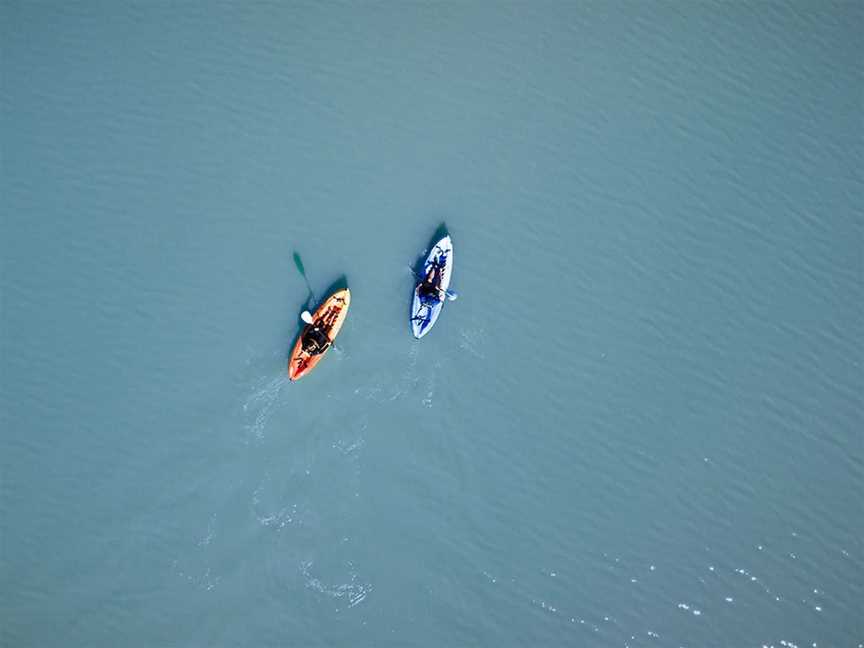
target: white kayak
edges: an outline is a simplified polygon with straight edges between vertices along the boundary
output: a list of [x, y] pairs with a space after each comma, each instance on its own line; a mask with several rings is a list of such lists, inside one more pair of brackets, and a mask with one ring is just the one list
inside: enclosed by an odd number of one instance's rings
[[[449, 234], [434, 244], [423, 265], [422, 275], [419, 279], [414, 291], [411, 312], [411, 323], [414, 336], [418, 339], [424, 336], [432, 327], [437, 320], [443, 307], [453, 270], [453, 251], [452, 244]], [[421, 286], [425, 277], [436, 265], [440, 270], [440, 280], [437, 286], [438, 290], [437, 294], [421, 294]]]

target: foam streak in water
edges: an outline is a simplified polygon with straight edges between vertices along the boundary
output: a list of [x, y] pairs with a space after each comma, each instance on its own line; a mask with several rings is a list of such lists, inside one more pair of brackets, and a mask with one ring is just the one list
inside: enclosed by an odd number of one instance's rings
[[280, 375], [259, 385], [247, 398], [243, 405], [243, 412], [254, 415], [252, 422], [245, 425], [246, 430], [257, 439], [263, 438], [266, 424], [278, 406], [278, 398], [287, 381], [285, 377]]

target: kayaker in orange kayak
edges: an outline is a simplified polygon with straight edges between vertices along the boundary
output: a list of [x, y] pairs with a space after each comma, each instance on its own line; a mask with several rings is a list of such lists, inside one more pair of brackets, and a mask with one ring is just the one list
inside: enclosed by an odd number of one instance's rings
[[339, 308], [331, 308], [320, 318], [316, 320], [303, 335], [302, 344], [303, 350], [310, 355], [319, 355], [325, 352], [332, 342], [329, 337], [328, 332], [335, 322], [339, 314]]

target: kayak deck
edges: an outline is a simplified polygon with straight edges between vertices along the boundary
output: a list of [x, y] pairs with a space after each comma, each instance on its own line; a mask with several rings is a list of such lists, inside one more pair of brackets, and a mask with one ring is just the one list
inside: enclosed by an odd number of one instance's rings
[[428, 333], [437, 320], [442, 310], [446, 292], [449, 286], [453, 267], [453, 248], [449, 234], [440, 239], [431, 249], [423, 265], [423, 278], [433, 266], [438, 265], [441, 269], [441, 277], [438, 287], [441, 292], [439, 302], [424, 300], [420, 294], [420, 288], [423, 279], [415, 286], [412, 303], [411, 314], [412, 333], [418, 340]]
[[[316, 366], [331, 347], [347, 316], [350, 300], [350, 291], [346, 288], [335, 292], [325, 299], [316, 310], [313, 316], [313, 324], [307, 324], [298, 337], [288, 361], [288, 373], [290, 381], [295, 381], [307, 374]], [[322, 353], [316, 354], [309, 354], [303, 347], [303, 341], [309, 331], [316, 325], [324, 324], [325, 331], [330, 343]]]

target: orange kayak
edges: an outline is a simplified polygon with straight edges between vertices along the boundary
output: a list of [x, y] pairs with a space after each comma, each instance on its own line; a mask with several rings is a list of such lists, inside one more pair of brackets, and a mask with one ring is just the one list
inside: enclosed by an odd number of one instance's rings
[[[350, 292], [347, 288], [342, 290], [338, 290], [325, 299], [313, 315], [313, 324], [307, 324], [299, 335], [288, 362], [288, 374], [290, 380], [295, 381], [310, 372], [320, 361], [329, 349], [340, 330], [346, 318], [350, 302]], [[329, 343], [322, 353], [310, 354], [304, 347], [304, 341], [313, 331], [316, 327], [324, 332]]]

